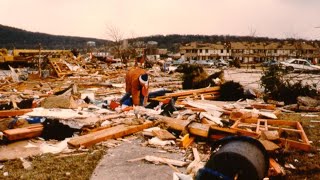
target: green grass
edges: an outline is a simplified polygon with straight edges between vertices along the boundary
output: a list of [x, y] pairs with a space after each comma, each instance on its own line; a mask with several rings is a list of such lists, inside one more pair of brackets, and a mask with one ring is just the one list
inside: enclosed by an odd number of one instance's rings
[[[57, 156], [59, 155], [47, 154], [26, 159], [32, 163], [32, 169], [28, 170], [24, 169], [21, 160], [13, 160], [2, 163], [4, 166], [0, 171], [0, 179], [30, 179], [34, 180], [57, 179], [61, 180], [66, 179], [70, 179], [81, 180], [90, 179], [91, 175], [95, 168], [98, 163], [105, 153], [106, 148], [102, 147], [96, 147], [91, 149], [87, 152], [76, 155], [63, 157]], [[10, 176], [3, 176], [3, 172], [8, 172]]]

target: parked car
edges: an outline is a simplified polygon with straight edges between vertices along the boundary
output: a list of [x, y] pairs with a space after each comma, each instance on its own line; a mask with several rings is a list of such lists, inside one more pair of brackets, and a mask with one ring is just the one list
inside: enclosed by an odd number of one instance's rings
[[215, 66], [218, 67], [222, 67], [229, 66], [229, 62], [223, 59], [218, 59], [214, 61]]
[[308, 60], [302, 59], [289, 59], [283, 62], [280, 62], [282, 68], [287, 70], [290, 71], [300, 70], [311, 71], [315, 71], [319, 70], [320, 72], [320, 66], [314, 65], [311, 64]]
[[276, 60], [272, 60], [274, 59], [265, 61], [261, 64], [263, 67], [278, 66], [281, 64]]
[[193, 63], [198, 64], [203, 66], [206, 67], [214, 67], [215, 64], [213, 60], [198, 60]]
[[181, 58], [177, 60], [173, 60], [172, 63], [174, 65], [179, 65], [184, 63], [185, 61], [185, 60]]

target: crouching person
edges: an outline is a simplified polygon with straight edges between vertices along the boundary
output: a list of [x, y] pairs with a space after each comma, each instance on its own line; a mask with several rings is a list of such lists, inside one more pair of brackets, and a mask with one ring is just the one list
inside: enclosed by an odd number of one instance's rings
[[147, 105], [148, 97], [149, 91], [148, 93], [149, 81], [149, 77], [146, 71], [147, 70], [142, 69], [138, 67], [132, 67], [127, 73], [125, 79], [126, 85], [125, 89], [126, 91], [125, 95], [121, 98], [120, 102], [121, 106], [122, 104], [130, 106], [132, 105], [137, 106], [145, 106]]

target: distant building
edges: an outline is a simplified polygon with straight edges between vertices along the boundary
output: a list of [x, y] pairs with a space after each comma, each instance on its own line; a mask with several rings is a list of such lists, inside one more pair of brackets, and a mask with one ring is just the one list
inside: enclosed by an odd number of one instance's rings
[[310, 43], [297, 41], [295, 42], [289, 42], [285, 41], [283, 42], [261, 42], [257, 43], [253, 42], [239, 42], [217, 43], [213, 44], [209, 43], [201, 43], [193, 42], [180, 47], [180, 51], [181, 55], [184, 55], [187, 60], [196, 60], [219, 59], [239, 59], [242, 63], [260, 62], [264, 61], [268, 59], [272, 59], [276, 60], [283, 61], [290, 58], [300, 58], [307, 59], [315, 63], [319, 63], [320, 55], [320, 50], [317, 44]]
[[148, 47], [157, 47], [158, 46], [158, 42], [154, 41], [148, 41], [147, 44]]
[[93, 41], [89, 41], [86, 43], [88, 47], [95, 47], [96, 45], [97, 44]]

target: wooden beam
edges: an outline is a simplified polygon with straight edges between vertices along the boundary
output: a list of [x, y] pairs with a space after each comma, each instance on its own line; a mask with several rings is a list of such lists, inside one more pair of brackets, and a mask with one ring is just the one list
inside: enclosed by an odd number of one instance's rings
[[196, 135], [204, 137], [208, 137], [209, 133], [210, 125], [204, 124], [193, 122], [192, 123], [191, 122], [189, 126], [188, 124], [188, 129], [190, 133]]
[[154, 122], [148, 121], [141, 125], [128, 126], [122, 125], [115, 126], [104, 130], [103, 130], [95, 132], [82, 136], [75, 137], [69, 140], [68, 144], [73, 147], [79, 147], [81, 146], [88, 147], [105, 140], [110, 139], [114, 139], [129, 135], [150, 127], [153, 126]]
[[187, 126], [190, 122], [191, 121], [185, 120], [176, 119], [172, 118], [163, 116], [164, 117], [160, 117], [160, 122], [163, 122], [167, 124], [169, 128], [176, 130], [183, 131], [185, 130]]
[[152, 131], [155, 136], [162, 140], [172, 140], [176, 139], [176, 137], [166, 130], [161, 129], [159, 130], [154, 130]]
[[158, 96], [157, 98], [161, 99], [171, 97], [175, 97], [184, 96], [193, 95], [195, 93], [203, 93], [214, 92], [220, 90], [220, 87], [219, 86], [215, 86], [215, 87], [208, 88], [204, 88], [192, 90], [188, 90], [181, 92], [172, 93], [168, 93], [164, 96]]
[[302, 124], [301, 126], [300, 122], [297, 122], [297, 129], [301, 131], [300, 136], [301, 134], [301, 138], [305, 144], [310, 145], [310, 143], [306, 135], [304, 130], [303, 129]]
[[30, 138], [37, 137], [41, 135], [43, 130], [43, 125], [41, 124], [35, 124], [27, 127], [20, 128], [10, 129], [3, 131], [4, 135], [7, 139], [11, 141], [16, 140], [18, 140]]
[[29, 112], [31, 112], [34, 110], [30, 109], [20, 109], [16, 110], [0, 110], [0, 117], [5, 117], [18, 116], [23, 115]]
[[280, 140], [283, 146], [289, 146], [289, 148], [298, 149], [309, 152], [311, 149], [311, 145], [309, 144], [296, 141], [282, 138], [280, 138]]
[[263, 104], [253, 103], [255, 104], [251, 104], [251, 108], [252, 107], [256, 109], [260, 109], [275, 110], [276, 109], [276, 105], [272, 104]]
[[214, 125], [211, 125], [210, 128], [212, 130], [221, 132], [233, 134], [237, 134], [237, 130], [229, 128], [225, 128]]

